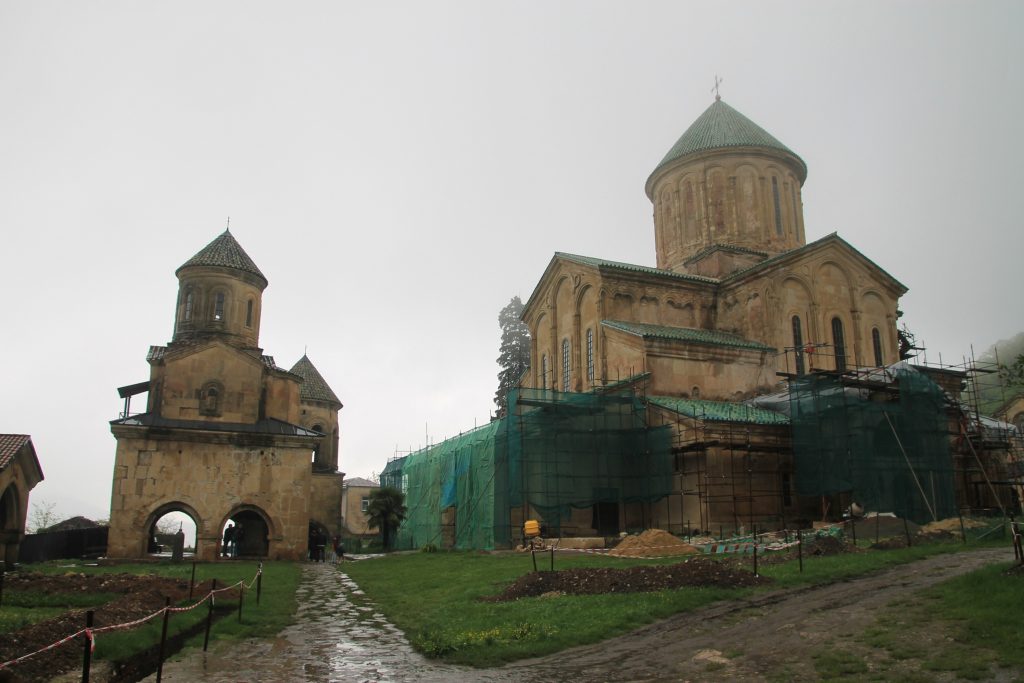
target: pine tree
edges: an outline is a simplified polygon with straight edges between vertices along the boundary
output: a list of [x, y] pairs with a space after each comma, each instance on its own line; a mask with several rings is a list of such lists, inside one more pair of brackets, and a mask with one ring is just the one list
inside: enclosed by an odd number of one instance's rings
[[515, 296], [499, 313], [498, 320], [502, 333], [499, 356], [496, 361], [501, 369], [498, 374], [498, 387], [493, 400], [498, 407], [497, 416], [502, 418], [507, 412], [507, 392], [518, 384], [520, 378], [529, 367], [530, 355], [530, 341], [529, 330], [521, 318], [524, 307], [519, 297]]

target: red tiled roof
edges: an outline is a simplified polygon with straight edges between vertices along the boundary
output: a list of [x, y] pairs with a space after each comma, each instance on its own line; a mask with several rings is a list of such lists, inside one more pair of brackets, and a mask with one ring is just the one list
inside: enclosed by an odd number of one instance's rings
[[9, 464], [17, 453], [25, 444], [30, 442], [30, 436], [18, 434], [0, 434], [0, 470], [5, 469]]

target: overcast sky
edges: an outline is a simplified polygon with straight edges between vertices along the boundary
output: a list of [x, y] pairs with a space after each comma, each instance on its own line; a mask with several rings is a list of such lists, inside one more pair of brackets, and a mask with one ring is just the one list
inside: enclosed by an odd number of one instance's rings
[[177, 287], [174, 270], [231, 224], [231, 231], [271, 282], [264, 295], [261, 346], [288, 368], [305, 350], [343, 402], [340, 465], [352, 477], [378, 473], [395, 452], [442, 439], [488, 420], [496, 383], [500, 309], [515, 295], [527, 298], [555, 250], [654, 266], [654, 232], [643, 182], [683, 131], [711, 104], [714, 74], [723, 76], [722, 98], [803, 157], [810, 171], [803, 192], [808, 241], [835, 231], [911, 289], [900, 305], [931, 359], [957, 360], [1024, 329], [1022, 252], [1024, 110], [1021, 2], [594, 2], [46, 2], [0, 2], [0, 304], [3, 315], [0, 431], [31, 434], [47, 478], [31, 496], [57, 504], [58, 516], [107, 517], [115, 444], [108, 425], [122, 407], [115, 388], [148, 379], [147, 348], [170, 341]]

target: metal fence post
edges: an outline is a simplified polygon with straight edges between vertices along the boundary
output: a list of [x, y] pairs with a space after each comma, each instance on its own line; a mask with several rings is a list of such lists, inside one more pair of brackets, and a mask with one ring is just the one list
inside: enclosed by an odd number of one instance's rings
[[164, 661], [166, 637], [167, 639], [168, 624], [170, 613], [170, 605], [171, 601], [170, 597], [166, 597], [161, 636], [158, 654], [158, 665], [156, 675], [156, 683], [161, 683], [162, 677], [162, 668]]
[[[87, 633], [84, 639], [84, 650], [82, 676], [82, 683], [89, 683], [90, 677], [90, 670], [92, 647], [92, 637], [90, 633]], [[92, 628], [94, 621], [94, 610], [89, 610], [86, 614], [86, 629]]]
[[210, 601], [205, 632], [203, 650], [205, 652], [207, 651], [212, 621], [214, 607], [215, 597], [212, 592], [216, 590], [217, 579], [213, 578], [211, 584], [211, 588]]

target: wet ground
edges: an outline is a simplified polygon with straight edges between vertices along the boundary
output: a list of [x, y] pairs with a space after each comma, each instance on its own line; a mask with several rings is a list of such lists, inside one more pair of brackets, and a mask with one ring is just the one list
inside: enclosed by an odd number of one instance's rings
[[[388, 622], [372, 605], [352, 603], [349, 595], [363, 595], [358, 586], [334, 565], [309, 563], [303, 567], [303, 580], [297, 595], [299, 606], [295, 623], [273, 639], [223, 643], [206, 653], [190, 651], [182, 660], [165, 663], [162, 681], [217, 683], [307, 681], [311, 683], [348, 682], [475, 681], [496, 683], [523, 679], [507, 671], [486, 672], [437, 663], [416, 653], [399, 630]], [[144, 681], [155, 681], [155, 673]]]
[[[542, 658], [520, 661], [501, 669], [479, 670], [440, 664], [415, 653], [402, 634], [368, 603], [353, 604], [349, 596], [363, 594], [343, 572], [329, 564], [305, 564], [297, 622], [274, 639], [224, 644], [208, 654], [191, 652], [183, 660], [165, 664], [163, 680], [217, 683], [248, 681], [368, 682], [451, 681], [514, 683], [569, 681], [576, 683], [619, 681], [643, 682], [743, 680], [818, 680], [814, 657], [843, 643], [854, 643], [858, 633], [871, 626], [884, 607], [941, 581], [1011, 557], [1005, 549], [987, 549], [953, 555], [941, 555], [830, 585], [761, 593], [665, 619], [625, 635]], [[862, 652], [868, 674], [888, 678], [878, 655], [869, 649]], [[1022, 672], [989, 672], [992, 680], [1017, 680]], [[941, 647], [942, 638], [931, 632], [910, 635]], [[933, 680], [951, 680], [947, 672], [941, 672]]]

